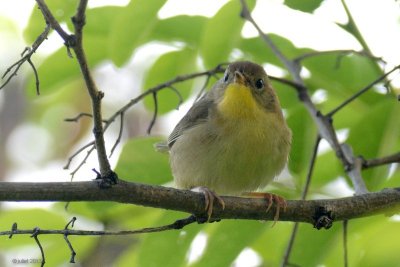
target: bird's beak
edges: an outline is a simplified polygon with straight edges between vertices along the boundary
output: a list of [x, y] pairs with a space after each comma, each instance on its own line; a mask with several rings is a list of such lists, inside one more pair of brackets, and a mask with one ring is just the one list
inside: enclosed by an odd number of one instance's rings
[[234, 82], [240, 84], [245, 85], [245, 80], [246, 80], [244, 75], [240, 72], [239, 71], [235, 71], [234, 76]]

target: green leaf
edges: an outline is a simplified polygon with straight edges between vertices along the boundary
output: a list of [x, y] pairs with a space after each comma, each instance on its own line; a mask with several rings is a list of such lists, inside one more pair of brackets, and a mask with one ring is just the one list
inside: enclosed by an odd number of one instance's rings
[[120, 13], [113, 24], [110, 39], [110, 57], [117, 66], [123, 65], [130, 57], [135, 48], [147, 41], [150, 35], [158, 21], [157, 14], [159, 10], [167, 0], [154, 0], [150, 1], [144, 0], [132, 0], [128, 6], [124, 7], [124, 11]]
[[[285, 67], [276, 55], [266, 43], [259, 37], [240, 39], [238, 44], [238, 48], [245, 54], [245, 58], [260, 64], [264, 63], [268, 63], [282, 68], [286, 68]], [[289, 40], [281, 36], [274, 34], [268, 34], [273, 43], [277, 46], [284, 55], [289, 58], [294, 58], [302, 54], [311, 51], [308, 49], [300, 49], [294, 46], [294, 44]]]
[[[59, 23], [66, 22], [70, 29], [72, 29], [72, 23], [70, 19], [75, 13], [77, 7], [78, 1], [76, 0], [53, 0], [49, 1], [45, 1], [48, 7], [56, 19]], [[46, 23], [42, 14], [39, 8], [35, 5], [33, 9], [26, 28], [23, 33], [24, 37], [28, 43], [33, 43], [36, 39], [43, 31], [45, 29]]]
[[[400, 150], [399, 142], [400, 130], [400, 126], [398, 122], [398, 114], [400, 114], [400, 106], [394, 97], [388, 97], [383, 100], [370, 107], [369, 111], [365, 112], [359, 122], [354, 125], [350, 130], [348, 142], [352, 147], [355, 155], [361, 155], [365, 158], [376, 158], [394, 153]], [[386, 180], [388, 172], [388, 167], [379, 167], [364, 171], [363, 176], [370, 190], [374, 190]]]
[[[87, 10], [87, 19], [90, 23], [84, 28], [84, 35], [83, 44], [88, 63], [91, 68], [95, 66], [100, 62], [108, 58], [108, 48], [107, 46], [112, 23], [118, 13], [123, 9], [119, 7], [104, 7], [102, 8], [91, 9]], [[53, 54], [46, 58], [44, 62], [38, 67], [38, 72], [40, 84], [40, 91], [41, 95], [47, 95], [55, 92], [68, 84], [82, 78], [81, 77], [81, 73], [76, 58], [68, 58], [66, 47], [62, 47]], [[28, 82], [28, 95], [32, 97], [36, 97], [35, 82], [35, 78], [32, 73]]]
[[[326, 258], [330, 255], [330, 251], [335, 248], [339, 245], [341, 241], [342, 231], [340, 223], [334, 223], [332, 227], [328, 230], [322, 230], [318, 231], [309, 224], [300, 224], [293, 249], [290, 258], [290, 263], [300, 266], [317, 266], [322, 263], [324, 263]], [[335, 255], [338, 257], [338, 254]]]
[[191, 266], [195, 267], [200, 266], [231, 266], [234, 261], [243, 249], [250, 246], [270, 224], [266, 224], [258, 221], [234, 220], [225, 220], [215, 225], [209, 225], [208, 230], [209, 236], [206, 248], [201, 258]]
[[[381, 75], [381, 74], [377, 72], [373, 62], [368, 58], [356, 55], [352, 55], [342, 56], [338, 54], [327, 54], [309, 58], [303, 61], [304, 66], [311, 72], [311, 77], [306, 81], [310, 86], [315, 89], [319, 88], [326, 89], [330, 95], [342, 98], [344, 100], [351, 96], [362, 88]], [[361, 107], [376, 102], [376, 93], [374, 94], [365, 94], [355, 100], [351, 105], [360, 105]]]
[[[156, 61], [148, 72], [143, 87], [146, 90], [172, 79], [179, 75], [194, 72], [196, 69], [196, 57], [193, 50], [186, 48], [182, 50], [170, 52], [163, 55]], [[157, 93], [158, 105], [158, 112], [162, 114], [177, 108], [179, 104], [180, 99], [176, 92], [169, 88], [165, 88]], [[181, 95], [182, 100], [186, 100], [190, 94], [193, 83], [193, 79], [187, 81], [174, 84], [173, 87], [178, 90]], [[148, 97], [143, 101], [148, 109], [153, 110], [154, 108], [154, 102], [152, 97]]]
[[[73, 58], [68, 57], [66, 48], [62, 47], [53, 54], [46, 58], [42, 64], [37, 69], [39, 77], [40, 95], [48, 95], [56, 92], [72, 82], [76, 82], [76, 80], [82, 80], [82, 76], [79, 65], [75, 57]], [[90, 68], [93, 68], [100, 62], [107, 59], [108, 48], [106, 46], [98, 44], [107, 44], [107, 36], [100, 31], [96, 32], [95, 27], [89, 27], [89, 32], [85, 36], [83, 45], [86, 52], [87, 60]], [[32, 73], [28, 81], [27, 90], [29, 97], [36, 97], [35, 77]]]
[[312, 179], [312, 186], [314, 192], [321, 193], [320, 191], [321, 187], [325, 186], [327, 183], [332, 182], [339, 176], [345, 176], [343, 167], [339, 159], [337, 158], [335, 153], [331, 150], [322, 154], [318, 156], [315, 164]]
[[284, 3], [284, 4], [293, 9], [299, 10], [305, 12], [311, 13], [320, 6], [320, 4], [324, 1], [322, 0], [304, 0], [300, 1], [296, 0], [285, 0]]
[[[241, 31], [245, 21], [240, 16], [241, 6], [239, 1], [230, 1], [220, 9], [215, 16], [208, 21], [204, 29], [200, 46], [200, 53], [203, 58], [206, 68], [214, 67], [219, 64], [228, 61], [228, 60], [233, 48], [237, 45], [241, 37]], [[250, 10], [254, 7], [255, 1], [247, 1]]]
[[154, 144], [162, 140], [159, 138], [150, 137], [148, 138], [138, 138], [128, 141], [124, 146], [116, 167], [115, 170], [119, 177], [125, 180], [149, 184], [161, 184], [172, 181], [172, 177], [169, 165], [168, 155], [157, 152], [154, 148]]
[[[375, 216], [353, 220], [348, 223], [348, 234], [347, 238], [348, 258], [348, 266], [360, 267], [367, 266], [381, 267], [390, 266], [398, 266], [398, 240], [400, 236], [398, 229], [399, 222], [396, 220], [382, 216]], [[328, 256], [324, 261], [324, 266], [339, 266], [343, 265], [343, 258], [337, 255], [343, 255], [343, 238], [338, 236], [336, 242], [336, 246], [332, 246], [327, 252]]]
[[110, 36], [113, 30], [113, 24], [116, 19], [121, 16], [124, 11], [127, 7], [111, 6], [102, 7], [90, 9], [86, 10], [86, 23], [84, 29], [84, 37], [86, 38], [87, 35], [106, 36]]
[[[166, 231], [154, 234], [146, 235], [137, 252], [137, 266], [155, 267], [162, 266], [168, 267], [185, 266], [187, 252], [194, 238], [202, 228], [201, 226], [192, 224], [187, 226], [181, 230]], [[165, 211], [163, 215], [154, 225], [163, 225], [170, 224], [177, 220], [186, 217], [183, 213], [169, 211]]]
[[201, 36], [198, 32], [202, 32], [208, 18], [201, 16], [193, 16], [181, 15], [161, 20], [159, 20], [155, 26], [153, 31], [150, 37], [152, 39], [169, 42], [177, 41], [181, 41], [196, 47], [198, 46]]
[[[42, 209], [24, 209], [18, 210], [3, 210], [0, 214], [0, 223], [1, 227], [0, 231], [7, 231], [11, 230], [12, 225], [16, 222], [19, 230], [30, 230], [36, 227], [40, 227], [42, 229], [63, 229], [66, 223], [64, 216]], [[12, 248], [20, 246], [25, 246], [29, 244], [33, 246], [37, 246], [35, 242], [29, 235], [14, 235], [10, 240], [7, 235], [0, 238], [4, 240], [0, 243], [0, 248], [3, 250]], [[8, 242], [3, 242], [6, 238]]]
[[263, 264], [259, 266], [280, 266], [284, 252], [286, 248], [290, 236], [289, 236], [293, 228], [293, 223], [287, 222], [278, 222], [273, 228], [268, 225], [251, 246], [263, 259]]
[[[48, 95], [55, 92], [59, 89], [71, 82], [79, 78], [81, 74], [78, 63], [77, 64], [76, 59], [68, 57], [66, 49], [63, 47], [53, 54], [48, 57], [37, 69], [39, 77], [40, 85], [40, 95]], [[26, 87], [28, 95], [32, 97], [36, 96], [35, 78], [32, 73]]]
[[292, 145], [289, 160], [289, 170], [296, 174], [306, 173], [308, 168], [316, 138], [317, 134], [316, 128], [313, 121], [305, 108], [302, 104], [298, 104], [288, 109], [289, 115], [287, 120], [288, 124], [292, 131], [293, 136], [292, 139]]

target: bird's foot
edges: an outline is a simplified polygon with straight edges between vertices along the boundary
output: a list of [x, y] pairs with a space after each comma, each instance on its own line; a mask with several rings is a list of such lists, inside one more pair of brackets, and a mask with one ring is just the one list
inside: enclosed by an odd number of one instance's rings
[[272, 226], [274, 226], [278, 220], [281, 208], [282, 208], [285, 213], [287, 207], [287, 203], [285, 199], [282, 197], [271, 193], [259, 192], [248, 192], [244, 194], [251, 197], [263, 198], [267, 200], [268, 201], [268, 205], [266, 211], [268, 213], [271, 208], [274, 202], [276, 206], [276, 209], [274, 217], [274, 222]]
[[211, 216], [213, 211], [214, 201], [216, 199], [221, 206], [223, 211], [224, 207], [225, 209], [225, 204], [224, 200], [213, 191], [206, 187], [201, 186], [199, 187], [195, 187], [191, 189], [191, 191], [198, 192], [203, 194], [205, 199], [205, 210], [207, 214], [207, 221], [210, 221]]

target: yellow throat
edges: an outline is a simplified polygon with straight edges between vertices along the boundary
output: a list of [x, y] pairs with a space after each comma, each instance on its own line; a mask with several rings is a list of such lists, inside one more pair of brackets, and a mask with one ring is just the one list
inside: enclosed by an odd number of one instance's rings
[[222, 101], [218, 104], [218, 108], [221, 113], [225, 118], [234, 119], [248, 119], [260, 117], [265, 116], [266, 114], [265, 110], [257, 103], [251, 92], [251, 89], [242, 84], [236, 83], [231, 83], [226, 89]]

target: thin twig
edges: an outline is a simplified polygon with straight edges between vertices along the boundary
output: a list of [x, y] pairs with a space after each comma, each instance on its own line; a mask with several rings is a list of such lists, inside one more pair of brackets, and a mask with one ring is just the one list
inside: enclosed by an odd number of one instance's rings
[[349, 50], [329, 50], [327, 51], [315, 51], [303, 54], [293, 59], [293, 61], [299, 63], [304, 60], [307, 59], [318, 56], [330, 54], [337, 54], [342, 55], [355, 54], [377, 60], [385, 64], [387, 63], [381, 58], [383, 57], [377, 57], [365, 51]]
[[[42, 259], [41, 263], [41, 267], [43, 267], [45, 263], [45, 257], [43, 248], [38, 238], [38, 234], [40, 233], [40, 229], [39, 227], [35, 227], [32, 231], [31, 233], [32, 233], [31, 237], [33, 237], [39, 248], [41, 253]], [[14, 234], [18, 234], [18, 230], [19, 231], [18, 229]]]
[[3, 80], [8, 74], [8, 77], [4, 83], [0, 86], [0, 90], [6, 86], [11, 80], [13, 77], [17, 75], [18, 71], [23, 64], [23, 63], [28, 62], [30, 65], [34, 73], [36, 82], [36, 91], [39, 96], [39, 77], [36, 68], [31, 60], [32, 56], [43, 42], [45, 40], [46, 40], [50, 30], [51, 29], [49, 25], [46, 25], [46, 26], [43, 32], [39, 35], [30, 48], [29, 47], [25, 48], [21, 55], [22, 58], [9, 67], [5, 72], [2, 77]]
[[14, 233], [14, 232], [18, 230], [17, 224], [15, 221], [12, 225], [11, 230], [11, 232], [9, 236], [9, 239], [11, 239]]
[[361, 95], [368, 91], [370, 89], [375, 85], [384, 80], [392, 73], [399, 69], [400, 69], [400, 65], [398, 65], [388, 72], [376, 79], [366, 86], [360, 90], [352, 96], [340, 104], [339, 106], [335, 108], [326, 115], [326, 116], [331, 117], [343, 108], [356, 99]]
[[66, 242], [71, 252], [71, 257], [69, 262], [71, 263], [75, 263], [75, 259], [76, 253], [72, 246], [72, 245], [68, 238], [69, 232], [71, 230], [65, 230], [68, 232], [63, 235], [64, 239]]
[[95, 149], [95, 145], [93, 144], [91, 148], [87, 151], [87, 153], [84, 158], [76, 168], [70, 173], [71, 177], [71, 183], [75, 175], [78, 171], [86, 162], [89, 157], [94, 150]]
[[147, 130], [147, 134], [150, 134], [153, 127], [156, 121], [158, 113], [158, 106], [157, 93], [155, 92], [153, 92], [152, 97], [153, 95], [154, 106], [154, 110], [152, 120], [151, 120]]
[[361, 159], [362, 161], [362, 167], [363, 169], [380, 166], [383, 165], [395, 163], [400, 163], [400, 152], [393, 154], [385, 157], [373, 159], [365, 160], [367, 159]]
[[[75, 263], [75, 259], [76, 253], [73, 248], [71, 243], [68, 238], [68, 233], [65, 233], [63, 236], [71, 252], [70, 264], [71, 263]], [[76, 217], [73, 217], [66, 225], [64, 228], [64, 230], [68, 230], [69, 225], [71, 225], [71, 227], [73, 227], [76, 220]]]
[[65, 31], [63, 29], [59, 23], [55, 18], [49, 9], [47, 5], [44, 0], [36, 0], [37, 3], [45, 19], [47, 24], [58, 33], [66, 44], [71, 37], [72, 36]]
[[118, 136], [110, 152], [110, 153], [109, 157], [111, 158], [112, 154], [113, 156], [114, 151], [119, 143], [120, 143], [122, 136], [124, 125], [124, 113], [121, 113], [120, 118], [120, 123]]
[[175, 87], [171, 85], [172, 86], [167, 87], [170, 89], [178, 96], [178, 103], [176, 107], [177, 111], [179, 109], [180, 105], [184, 102], [183, 98], [181, 94]]
[[279, 82], [281, 83], [289, 86], [292, 87], [297, 90], [299, 94], [303, 94], [301, 93], [307, 90], [307, 89], [304, 85], [300, 84], [297, 83], [287, 79], [273, 76], [268, 76], [270, 80]]
[[[305, 184], [303, 190], [301, 198], [303, 200], [305, 200], [308, 192], [311, 181], [313, 171], [317, 156], [318, 148], [321, 140], [320, 136], [317, 136], [314, 147], [313, 152], [311, 157]], [[283, 258], [282, 262], [281, 267], [284, 267], [289, 265], [289, 261], [290, 255], [292, 251], [295, 239], [297, 235], [298, 229], [298, 222], [296, 222], [293, 227], [291, 235], [286, 249]]]
[[40, 91], [39, 86], [40, 85], [38, 73], [35, 66], [34, 65], [30, 57], [29, 59], [28, 57], [27, 61], [31, 67], [34, 73], [35, 78], [36, 92], [37, 95], [40, 95]]
[[[32, 237], [36, 237], [36, 239], [38, 235], [49, 235], [60, 234], [65, 236], [69, 236], [73, 235], [78, 236], [109, 236], [128, 235], [132, 235], [150, 233], [161, 232], [171, 230], [177, 230], [181, 229], [190, 224], [194, 223], [198, 221], [197, 217], [191, 214], [189, 217], [182, 219], [177, 220], [173, 223], [161, 226], [155, 227], [150, 227], [133, 230], [109, 231], [103, 231], [81, 230], [62, 229], [60, 230], [48, 230], [40, 229], [37, 227], [32, 230], [21, 230], [21, 229], [14, 231], [13, 235], [21, 235], [32, 234]], [[0, 231], [0, 236], [5, 235], [9, 235], [11, 231]], [[44, 257], [44, 252], [41, 256]]]
[[64, 165], [63, 169], [69, 169], [71, 163], [73, 159], [77, 156], [83, 151], [87, 148], [90, 147], [94, 147], [95, 143], [96, 142], [92, 141], [88, 143], [80, 148], [73, 154], [69, 157], [67, 162], [65, 166]]
[[66, 225], [64, 228], [64, 229], [68, 229], [68, 228], [71, 224], [71, 227], [74, 227], [74, 224], [77, 219], [76, 217], [73, 217]]
[[92, 114], [83, 112], [81, 113], [80, 113], [76, 116], [72, 118], [68, 118], [64, 119], [64, 121], [69, 122], [77, 122], [83, 117], [87, 117], [91, 118], [93, 117]]

